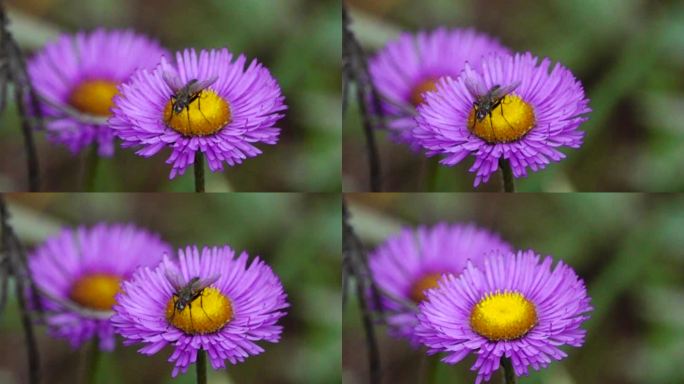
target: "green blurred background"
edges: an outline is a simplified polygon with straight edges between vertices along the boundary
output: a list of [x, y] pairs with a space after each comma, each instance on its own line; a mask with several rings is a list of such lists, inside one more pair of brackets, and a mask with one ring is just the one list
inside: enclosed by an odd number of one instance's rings
[[[279, 125], [282, 129], [279, 143], [275, 145], [259, 145], [264, 154], [247, 160], [241, 165], [207, 177], [207, 189], [217, 191], [340, 191], [341, 141], [340, 59], [341, 55], [341, 12], [339, 0], [94, 0], [8, 0], [10, 28], [24, 50], [29, 53], [41, 47], [61, 32], [71, 33], [103, 26], [113, 28], [132, 28], [157, 38], [171, 51], [187, 47], [208, 48], [228, 47], [234, 53], [244, 53], [249, 59], [256, 58], [267, 66], [281, 86], [289, 108]], [[168, 182], [169, 166], [164, 163], [170, 151], [164, 150], [149, 160], [136, 156], [131, 149], [117, 148], [115, 157], [100, 163], [95, 188], [100, 191], [193, 191], [192, 169], [179, 179]], [[85, 153], [73, 157], [65, 148], [46, 142], [44, 133], [37, 133], [37, 140], [43, 183], [42, 191], [83, 191]], [[0, 191], [22, 191], [27, 189], [24, 156], [18, 120], [14, 106], [10, 105], [9, 111], [0, 116]]]
[[[564, 347], [569, 357], [527, 377], [520, 378], [520, 384], [638, 384], [672, 384], [684, 382], [684, 289], [684, 237], [680, 234], [684, 224], [684, 197], [671, 195], [619, 194], [528, 194], [512, 196], [501, 194], [347, 194], [352, 225], [370, 250], [404, 225], [432, 224], [444, 220], [452, 222], [473, 222], [498, 232], [516, 248], [530, 249], [566, 262], [585, 280], [595, 309], [583, 327], [589, 331], [584, 346], [580, 348]], [[412, 350], [405, 342], [389, 337], [384, 326], [378, 326], [382, 367], [383, 383], [425, 383], [427, 361], [423, 350]], [[368, 375], [365, 343], [356, 300], [351, 298], [343, 312], [343, 374], [346, 384], [366, 383]], [[471, 356], [454, 366], [438, 363], [437, 384], [473, 384], [476, 375], [468, 370], [476, 360]], [[491, 383], [498, 383], [502, 379], [496, 375]]]
[[[251, 257], [259, 255], [272, 267], [283, 283], [291, 306], [281, 323], [284, 327], [283, 337], [278, 344], [260, 343], [266, 351], [224, 371], [210, 371], [209, 382], [218, 384], [245, 383], [339, 383], [341, 375], [341, 305], [340, 288], [341, 212], [338, 195], [272, 194], [214, 194], [205, 196], [185, 194], [9, 194], [9, 209], [12, 216], [11, 223], [27, 245], [32, 246], [58, 231], [62, 227], [106, 221], [131, 222], [157, 232], [176, 248], [190, 244], [205, 245], [228, 244], [236, 250], [247, 250]], [[119, 339], [116, 351], [110, 354], [105, 353], [97, 382], [103, 384], [195, 383], [194, 370], [190, 369], [186, 375], [171, 380], [172, 366], [166, 362], [171, 353], [169, 346], [150, 358], [136, 353], [138, 346], [123, 347]], [[12, 298], [0, 320], [0, 384], [26, 383], [26, 361], [23, 334], [20, 326], [16, 301]], [[84, 351], [72, 350], [66, 341], [51, 339], [41, 325], [37, 330], [45, 384], [78, 383], [83, 369]]]
[[[352, 29], [370, 54], [403, 31], [415, 31], [439, 26], [472, 27], [497, 37], [515, 51], [530, 51], [537, 56], [548, 57], [567, 66], [584, 84], [593, 110], [589, 121], [580, 127], [587, 132], [584, 145], [578, 150], [566, 149], [567, 158], [517, 182], [518, 189], [524, 191], [678, 191], [684, 190], [684, 150], [684, 2], [671, 0], [553, 0], [545, 1], [523, 0], [378, 0], [374, 1], [348, 0], [353, 21]], [[436, 159], [426, 160], [424, 155], [413, 153], [404, 146], [391, 142], [384, 132], [379, 137], [385, 191], [472, 191], [473, 175], [467, 172], [473, 160], [468, 158], [454, 168], [436, 167]], [[368, 191], [366, 159], [358, 112], [351, 102], [351, 108], [344, 117], [343, 152], [344, 191]], [[499, 177], [494, 175], [489, 184], [479, 187], [481, 191], [500, 190]]]

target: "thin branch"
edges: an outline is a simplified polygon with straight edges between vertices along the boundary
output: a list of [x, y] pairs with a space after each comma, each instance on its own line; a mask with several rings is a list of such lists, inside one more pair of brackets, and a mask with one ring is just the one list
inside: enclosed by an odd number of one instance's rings
[[[371, 384], [380, 382], [381, 375], [380, 356], [374, 329], [372, 309], [376, 309], [381, 312], [382, 310], [379, 293], [375, 284], [370, 276], [366, 256], [361, 242], [348, 222], [349, 215], [346, 204], [343, 198], [343, 256], [350, 273], [355, 277], [357, 298], [359, 302], [366, 339], [369, 364], [369, 376]], [[369, 291], [373, 303], [372, 308], [368, 303], [367, 299]]]
[[87, 124], [98, 125], [108, 125], [108, 117], [99, 117], [83, 113], [72, 107], [67, 104], [61, 103], [37, 92], [37, 97], [44, 103], [57, 110], [63, 115], [74, 119], [81, 123]]
[[17, 87], [16, 96], [16, 101], [19, 113], [22, 118], [22, 133], [24, 140], [24, 148], [27, 158], [28, 182], [30, 192], [38, 192], [40, 189], [40, 182], [38, 158], [35, 147], [35, 143], [33, 135], [33, 126], [23, 103], [24, 97], [24, 92], [21, 87]]
[[[380, 163], [374, 133], [375, 129], [384, 129], [383, 110], [379, 95], [372, 82], [368, 69], [366, 56], [359, 42], [349, 28], [350, 20], [344, 1], [343, 4], [343, 80], [353, 80], [356, 84], [357, 97], [365, 134], [370, 177], [370, 183], [371, 191], [376, 192], [381, 191], [381, 180]], [[370, 118], [373, 116], [379, 118], [374, 121]], [[343, 87], [348, 87], [348, 84]]]
[[48, 299], [66, 310], [67, 311], [58, 311], [55, 313], [62, 313], [66, 312], [75, 313], [82, 316], [98, 320], [109, 320], [114, 315], [114, 311], [102, 311], [85, 308], [71, 301], [60, 298], [49, 292], [41, 289], [42, 288], [36, 286], [37, 293], [41, 296]]
[[7, 95], [6, 88], [10, 80], [14, 85], [15, 99], [22, 122], [21, 126], [27, 160], [27, 166], [29, 190], [33, 192], [39, 191], [40, 187], [39, 170], [39, 164], [33, 136], [33, 130], [43, 130], [42, 114], [36, 93], [30, 82], [24, 58], [18, 45], [7, 28], [8, 22], [4, 7], [4, 2], [0, 1], [0, 61], [1, 65], [0, 76], [0, 112], [4, 111], [6, 105]]
[[[32, 316], [27, 305], [26, 294], [28, 290], [35, 297], [35, 292], [33, 288], [33, 284], [27, 269], [26, 264], [25, 254], [12, 228], [9, 223], [9, 213], [4, 199], [4, 195], [0, 194], [0, 227], [2, 231], [1, 239], [2, 243], [0, 248], [4, 251], [3, 262], [3, 267], [7, 270], [3, 275], [9, 278], [10, 275], [15, 277], [16, 287], [16, 296], [19, 307], [22, 325], [26, 341], [30, 384], [39, 384], [41, 375], [39, 354], [33, 328]], [[20, 276], [22, 273], [30, 278], [26, 279]], [[28, 281], [28, 287], [25, 285]]]
[[25, 290], [24, 281], [21, 279], [16, 279], [17, 299], [20, 311], [22, 325], [26, 339], [29, 374], [29, 382], [32, 384], [36, 384], [40, 383], [41, 374], [40, 365], [40, 361], [38, 349], [30, 313], [26, 303], [26, 299], [24, 294]]

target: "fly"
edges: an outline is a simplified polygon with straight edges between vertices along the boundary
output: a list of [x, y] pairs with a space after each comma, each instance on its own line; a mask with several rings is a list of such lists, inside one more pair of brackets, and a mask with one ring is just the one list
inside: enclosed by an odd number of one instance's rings
[[[493, 111], [502, 104], [503, 99], [520, 85], [519, 81], [506, 86], [502, 86], [497, 84], [493, 86], [488, 90], [484, 89], [481, 83], [475, 81], [474, 79], [467, 77], [465, 83], [467, 89], [475, 99], [473, 103], [473, 107], [475, 111], [475, 117], [469, 131], [474, 131], [476, 122], [482, 122], [488, 115], [490, 118], [490, 127], [493, 128], [491, 121]], [[512, 126], [506, 119], [503, 112], [503, 108], [501, 108], [501, 115], [504, 120], [512, 127]]]
[[[217, 81], [218, 77], [215, 76], [207, 80], [192, 79], [183, 84], [181, 80], [176, 76], [174, 76], [167, 72], [163, 72], [162, 76], [166, 84], [170, 87], [173, 92], [170, 96], [172, 105], [170, 116], [167, 119], [166, 123], [169, 124], [175, 115], [182, 113], [184, 109], [187, 111], [188, 127], [190, 127], [190, 112], [189, 107], [196, 99], [199, 103], [201, 92]], [[201, 105], [198, 105], [198, 109], [201, 114]]]
[[[204, 289], [208, 287], [219, 279], [219, 275], [214, 275], [208, 278], [203, 279], [198, 276], [191, 278], [187, 283], [183, 283], [182, 278], [177, 274], [167, 269], [165, 272], [167, 280], [169, 281], [174, 289], [173, 300], [173, 313], [169, 321], [172, 321], [176, 313], [180, 313], [188, 306], [190, 313], [191, 328], [192, 326], [192, 304], [196, 299], [200, 298], [200, 307], [204, 311], [202, 300], [202, 296]], [[205, 316], [210, 319], [211, 319], [206, 312], [204, 312]]]

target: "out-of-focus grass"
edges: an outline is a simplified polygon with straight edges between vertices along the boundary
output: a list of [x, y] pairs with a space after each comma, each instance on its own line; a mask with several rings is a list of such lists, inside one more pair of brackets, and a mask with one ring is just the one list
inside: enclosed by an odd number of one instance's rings
[[[672, 195], [616, 194], [526, 194], [513, 196], [484, 194], [354, 194], [348, 195], [352, 225], [371, 249], [403, 225], [431, 224], [440, 221], [473, 222], [499, 232], [518, 249], [533, 249], [543, 255], [550, 255], [569, 264], [586, 282], [594, 309], [584, 326], [589, 332], [582, 348], [564, 348], [570, 356], [561, 362], [555, 362], [548, 368], [520, 379], [521, 384], [541, 383], [624, 384], [640, 383], [665, 384], [683, 382], [684, 375], [680, 369], [684, 339], [684, 316], [680, 308], [684, 298], [684, 258], [681, 251], [684, 241], [681, 230], [684, 219], [684, 198]], [[381, 325], [378, 330], [383, 361], [383, 374], [385, 383], [416, 383], [423, 379], [425, 350], [413, 350], [402, 341], [389, 338]], [[367, 372], [364, 341], [356, 301], [350, 300], [344, 314], [343, 329], [343, 370], [348, 384], [364, 382]], [[468, 370], [475, 360], [470, 358], [455, 366], [438, 365], [437, 383], [473, 383], [475, 375]]]
[[[291, 306], [281, 323], [284, 327], [282, 340], [278, 344], [263, 343], [264, 353], [235, 366], [229, 365], [226, 371], [211, 372], [211, 383], [333, 383], [341, 381], [341, 305], [340, 290], [341, 210], [338, 195], [250, 194], [200, 195], [189, 194], [68, 194], [10, 195], [9, 202], [13, 225], [22, 239], [31, 247], [66, 225], [73, 226], [104, 221], [132, 222], [158, 232], [175, 247], [195, 244], [199, 246], [228, 244], [238, 251], [245, 250], [253, 257], [259, 255], [273, 268], [283, 282]], [[172, 367], [166, 360], [172, 351], [168, 348], [149, 358], [136, 353], [136, 347], [123, 347], [119, 339], [115, 353], [104, 355], [98, 383], [107, 384], [132, 383], [195, 383], [194, 371], [173, 381], [170, 376]], [[12, 299], [0, 320], [0, 377], [15, 377], [1, 383], [26, 383], [24, 347], [16, 303]], [[50, 383], [77, 383], [82, 360], [82, 351], [72, 351], [65, 341], [50, 338], [43, 327], [37, 327], [44, 375]]]
[[[208, 0], [189, 1], [181, 0], [104, 0], [90, 1], [68, 0], [9, 0], [12, 29], [23, 47], [29, 52], [38, 49], [58, 33], [92, 29], [101, 26], [113, 28], [132, 28], [155, 37], [171, 50], [188, 47], [205, 48], [228, 47], [233, 53], [244, 53], [250, 60], [256, 58], [268, 68], [281, 85], [288, 107], [285, 118], [277, 125], [282, 128], [279, 144], [258, 146], [264, 153], [240, 165], [207, 177], [208, 189], [216, 191], [339, 191], [341, 162], [340, 75], [341, 40], [341, 13], [339, 0], [236, 1]], [[170, 152], [164, 151], [149, 160], [136, 156], [131, 149], [118, 148], [115, 157], [101, 161], [95, 188], [101, 191], [189, 191], [193, 189], [192, 170], [178, 180], [168, 181], [169, 166], [164, 163]], [[64, 148], [47, 142], [42, 132], [37, 135], [43, 190], [52, 191], [81, 191], [84, 156], [73, 156]], [[25, 168], [21, 137], [16, 112], [11, 109], [0, 117], [0, 191], [25, 190]]]
[[[684, 188], [684, 173], [681, 168], [684, 157], [680, 148], [684, 138], [684, 77], [680, 76], [684, 68], [684, 4], [675, 1], [621, 0], [594, 1], [584, 0], [537, 2], [527, 1], [475, 0], [413, 2], [406, 0], [381, 0], [372, 5], [362, 1], [351, 1], [356, 34], [369, 51], [375, 51], [403, 30], [410, 31], [430, 29], [437, 26], [472, 27], [491, 34], [516, 51], [525, 51], [563, 63], [581, 80], [591, 101], [590, 120], [581, 127], [587, 132], [584, 145], [579, 150], [563, 149], [568, 158], [515, 182], [520, 191], [678, 191]], [[425, 172], [436, 162], [390, 141], [384, 133], [380, 133], [380, 147], [387, 190], [406, 191], [427, 190], [431, 184], [436, 191], [471, 191], [474, 176], [467, 171], [473, 161], [468, 159], [453, 168], [438, 167], [437, 172]], [[356, 110], [351, 109], [345, 117], [343, 141], [344, 191], [364, 190], [367, 186], [363, 142]], [[478, 189], [484, 191], [499, 190], [498, 177], [493, 177], [490, 183]]]

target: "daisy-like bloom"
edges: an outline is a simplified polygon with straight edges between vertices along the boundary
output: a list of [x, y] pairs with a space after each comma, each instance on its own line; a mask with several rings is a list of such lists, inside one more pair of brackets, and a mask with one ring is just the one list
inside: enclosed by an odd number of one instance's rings
[[369, 70], [375, 86], [382, 96], [384, 112], [389, 118], [389, 126], [395, 139], [418, 149], [411, 137], [410, 132], [415, 125], [414, 116], [416, 107], [424, 102], [424, 93], [435, 90], [438, 79], [445, 76], [457, 77], [464, 68], [466, 62], [478, 66], [485, 55], [492, 53], [507, 53], [508, 49], [503, 46], [494, 38], [471, 29], [452, 29], [440, 28], [430, 32], [402, 33], [399, 38], [389, 43], [369, 61]]
[[114, 135], [105, 122], [111, 113], [112, 99], [117, 93], [117, 86], [128, 79], [134, 71], [140, 68], [152, 68], [159, 64], [161, 56], [166, 52], [157, 42], [130, 30], [111, 30], [98, 29], [91, 32], [80, 32], [74, 35], [63, 35], [54, 42], [47, 45], [28, 62], [28, 73], [36, 90], [42, 99], [41, 108], [48, 121], [46, 125], [50, 140], [67, 146], [72, 153], [76, 153], [93, 143], [97, 143], [99, 155], [110, 156], [114, 153]]
[[490, 231], [471, 224], [454, 224], [440, 223], [432, 227], [421, 226], [416, 229], [408, 228], [389, 238], [370, 254], [369, 265], [374, 279], [378, 287], [383, 291], [391, 294], [395, 299], [384, 297], [381, 300], [382, 309], [386, 312], [391, 334], [408, 340], [415, 346], [419, 345], [414, 330], [416, 323], [415, 313], [397, 303], [396, 298], [417, 304], [421, 303], [425, 298], [425, 290], [436, 287], [439, 279], [445, 274], [459, 274], [470, 260], [478, 266], [486, 253], [495, 250], [507, 251], [511, 249], [510, 245], [502, 240], [500, 236]]
[[476, 173], [475, 186], [487, 181], [492, 173], [496, 172], [500, 158], [509, 160], [514, 177], [527, 176], [527, 167], [535, 171], [545, 167], [551, 160], [559, 161], [566, 156], [555, 148], [564, 147], [577, 148], [581, 145], [584, 133], [577, 128], [587, 119], [584, 115], [591, 112], [582, 85], [564, 65], [556, 64], [550, 72], [551, 62], [548, 58], [541, 61], [529, 53], [512, 55], [493, 55], [486, 57], [479, 66], [466, 65], [464, 72], [455, 80], [450, 78], [442, 79], [437, 86], [437, 91], [426, 95], [426, 102], [418, 108], [417, 126], [412, 133], [415, 140], [428, 151], [428, 155], [444, 155], [441, 164], [453, 166], [472, 153], [476, 159], [470, 171]]
[[226, 49], [196, 52], [189, 49], [177, 53], [175, 65], [163, 58], [161, 65], [152, 71], [141, 71], [135, 74], [129, 82], [120, 87], [121, 94], [116, 98], [113, 117], [110, 122], [118, 137], [124, 141], [124, 146], [138, 146], [142, 147], [136, 154], [148, 158], [167, 146], [173, 150], [166, 163], [172, 164], [171, 178], [184, 173], [186, 168], [194, 164], [196, 151], [200, 151], [206, 156], [210, 171], [222, 171], [224, 162], [231, 166], [239, 164], [246, 158], [257, 156], [262, 152], [253, 145], [257, 143], [276, 144], [280, 130], [273, 125], [285, 115], [279, 113], [286, 109], [279, 85], [266, 68], [255, 60], [245, 68], [247, 60], [242, 54], [235, 61], [232, 54]]
[[510, 359], [516, 375], [527, 375], [529, 366], [537, 370], [547, 366], [553, 360], [559, 360], [567, 356], [559, 347], [563, 345], [582, 346], [586, 332], [579, 327], [588, 318], [587, 313], [592, 310], [584, 283], [569, 266], [559, 261], [552, 269], [553, 260], [549, 257], [542, 259], [532, 251], [520, 251], [516, 253], [496, 252], [487, 257], [481, 269], [470, 263], [460, 276], [450, 276], [440, 280], [438, 288], [427, 291], [427, 299], [420, 304], [416, 332], [422, 343], [429, 347], [428, 354], [447, 352], [442, 361], [454, 365], [472, 352], [478, 357], [472, 369], [478, 371], [476, 383], [489, 380], [498, 368], [503, 357]]
[[169, 344], [175, 350], [168, 361], [176, 363], [172, 375], [186, 371], [189, 365], [195, 362], [200, 349], [207, 351], [212, 366], [216, 369], [224, 368], [226, 359], [235, 364], [264, 351], [255, 341], [278, 342], [283, 328], [276, 322], [285, 315], [284, 310], [288, 305], [282, 284], [271, 268], [257, 257], [248, 266], [248, 255], [244, 252], [237, 257], [230, 247], [203, 248], [201, 252], [194, 246], [179, 251], [179, 261], [166, 258], [156, 268], [141, 268], [130, 281], [124, 282], [122, 291], [118, 296], [112, 321], [118, 332], [126, 339], [124, 343], [128, 345], [140, 342], [147, 344], [138, 351], [151, 356]]
[[35, 249], [29, 256], [29, 269], [41, 296], [41, 305], [46, 313], [45, 317], [51, 334], [56, 337], [66, 339], [75, 348], [94, 337], [98, 337], [100, 349], [112, 350], [115, 344], [114, 329], [108, 320], [122, 281], [130, 277], [139, 266], [158, 264], [164, 254], [171, 249], [158, 235], [132, 225], [100, 223], [92, 227], [80, 227], [76, 229], [64, 229], [58, 234], [49, 238]]

